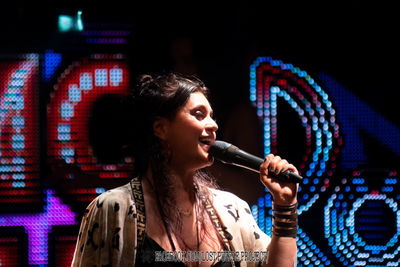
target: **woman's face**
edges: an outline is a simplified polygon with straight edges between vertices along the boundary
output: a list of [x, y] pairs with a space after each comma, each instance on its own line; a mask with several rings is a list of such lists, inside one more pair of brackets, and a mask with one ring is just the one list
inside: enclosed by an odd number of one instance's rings
[[202, 92], [196, 92], [191, 94], [186, 104], [178, 110], [174, 119], [164, 121], [165, 138], [161, 138], [168, 144], [171, 155], [171, 164], [174, 164], [180, 167], [184, 167], [194, 169], [199, 169], [210, 165], [213, 163], [213, 159], [208, 153], [210, 146], [216, 140], [216, 133], [218, 126], [213, 118], [213, 112], [209, 102]]

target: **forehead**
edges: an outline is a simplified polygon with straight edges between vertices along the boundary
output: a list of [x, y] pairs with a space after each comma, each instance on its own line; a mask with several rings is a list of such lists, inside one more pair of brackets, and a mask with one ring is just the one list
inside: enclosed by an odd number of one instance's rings
[[209, 102], [205, 95], [201, 92], [195, 92], [190, 95], [188, 100], [184, 107], [187, 108], [191, 108], [199, 106], [204, 106], [209, 109], [211, 110], [211, 107]]

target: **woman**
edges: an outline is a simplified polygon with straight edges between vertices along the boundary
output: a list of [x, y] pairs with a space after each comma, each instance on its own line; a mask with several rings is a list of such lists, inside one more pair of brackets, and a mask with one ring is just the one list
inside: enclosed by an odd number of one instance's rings
[[296, 261], [297, 203], [297, 185], [277, 181], [270, 177], [270, 172], [278, 173], [289, 169], [297, 173], [296, 168], [278, 156], [268, 155], [260, 168], [260, 179], [274, 197], [274, 225], [271, 238], [264, 234], [255, 223], [247, 203], [230, 193], [218, 190], [214, 182], [202, 169], [213, 164], [213, 159], [208, 152], [210, 146], [215, 140], [218, 127], [213, 117], [213, 112], [207, 97], [207, 88], [198, 80], [190, 79], [173, 74], [159, 76], [154, 78], [148, 75], [142, 76], [137, 87], [138, 90], [130, 100], [128, 106], [132, 107], [131, 118], [136, 118], [129, 124], [135, 127], [130, 138], [133, 157], [137, 176], [127, 185], [105, 192], [94, 200], [88, 207], [83, 218], [72, 265], [77, 266], [200, 266], [222, 266], [263, 264], [267, 266], [294, 266]]

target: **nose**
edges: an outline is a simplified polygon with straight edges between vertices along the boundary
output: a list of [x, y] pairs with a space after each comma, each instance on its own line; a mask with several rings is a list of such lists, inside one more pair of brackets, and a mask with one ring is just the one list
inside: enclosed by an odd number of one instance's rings
[[206, 124], [206, 129], [210, 131], [216, 132], [218, 129], [218, 125], [215, 120], [211, 117], [209, 116], [207, 121]]

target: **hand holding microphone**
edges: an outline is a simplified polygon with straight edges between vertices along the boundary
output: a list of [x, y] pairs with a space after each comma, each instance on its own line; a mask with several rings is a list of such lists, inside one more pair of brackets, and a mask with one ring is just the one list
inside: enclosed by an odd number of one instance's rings
[[[273, 218], [273, 236], [286, 238], [288, 237], [294, 240], [297, 234], [297, 199], [298, 183], [302, 181], [302, 177], [298, 175], [295, 167], [279, 157], [272, 154], [267, 155], [265, 162], [260, 158], [243, 151], [228, 143], [221, 141], [216, 141], [210, 148], [209, 153], [222, 162], [235, 165], [249, 169], [260, 173], [260, 180], [272, 195], [273, 202], [272, 206]], [[284, 182], [277, 182], [276, 180]], [[290, 167], [293, 171], [289, 170]]]
[[[217, 159], [224, 163], [229, 164], [235, 165], [241, 167], [257, 172], [259, 172], [260, 166], [264, 161], [263, 159], [248, 153], [227, 142], [216, 140], [210, 148], [209, 153]], [[289, 170], [282, 172], [278, 172], [277, 174], [271, 170], [269, 170], [269, 175], [276, 179], [284, 182], [293, 183], [301, 183], [303, 179], [301, 176]]]

